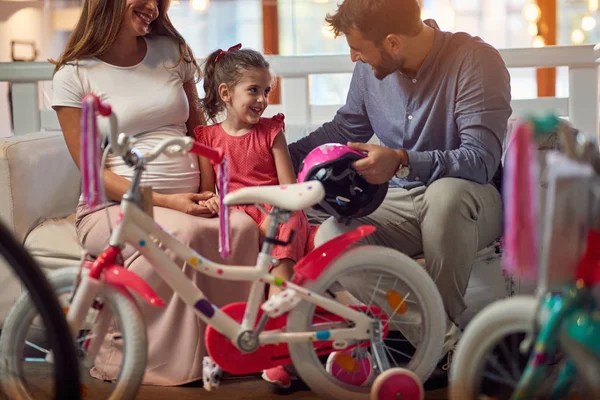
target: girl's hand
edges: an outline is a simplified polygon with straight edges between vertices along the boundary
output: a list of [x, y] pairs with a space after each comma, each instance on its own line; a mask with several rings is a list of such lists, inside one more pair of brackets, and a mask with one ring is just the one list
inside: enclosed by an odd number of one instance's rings
[[209, 192], [205, 193], [192, 193], [168, 194], [162, 194], [154, 198], [154, 205], [172, 209], [191, 215], [198, 216], [209, 217], [214, 215], [205, 205], [201, 204], [208, 199], [217, 196], [213, 193]]
[[204, 206], [214, 215], [218, 215], [219, 213], [219, 202], [218, 197], [215, 196], [203, 202]]

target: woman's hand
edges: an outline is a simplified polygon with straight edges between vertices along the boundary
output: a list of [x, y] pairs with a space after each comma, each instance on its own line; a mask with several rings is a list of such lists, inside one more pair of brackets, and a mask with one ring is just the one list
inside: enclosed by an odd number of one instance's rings
[[155, 193], [154, 200], [154, 205], [176, 210], [190, 215], [208, 217], [215, 215], [204, 204], [205, 201], [214, 197], [216, 197], [215, 193], [209, 192], [203, 192], [201, 193], [191, 193], [169, 194], [161, 194], [159, 195]]

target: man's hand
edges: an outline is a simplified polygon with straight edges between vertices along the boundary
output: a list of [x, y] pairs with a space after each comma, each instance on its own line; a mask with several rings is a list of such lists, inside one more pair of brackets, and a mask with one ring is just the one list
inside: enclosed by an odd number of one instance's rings
[[394, 176], [400, 165], [407, 165], [408, 163], [406, 152], [402, 149], [391, 149], [383, 146], [371, 144], [349, 142], [348, 146], [355, 150], [367, 153], [367, 157], [363, 159], [354, 162], [353, 166], [358, 173], [368, 182], [374, 184], [380, 184], [388, 182]]
[[215, 215], [204, 205], [198, 204], [217, 196], [216, 194], [211, 192], [204, 192], [202, 193], [185, 193], [177, 194], [161, 195], [154, 204], [157, 205], [179, 211], [191, 215], [209, 217]]

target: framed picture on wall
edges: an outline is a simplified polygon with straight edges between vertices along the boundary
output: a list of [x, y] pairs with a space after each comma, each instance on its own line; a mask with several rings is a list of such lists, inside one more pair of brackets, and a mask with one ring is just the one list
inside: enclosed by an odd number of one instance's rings
[[34, 61], [37, 57], [37, 49], [34, 41], [11, 40], [11, 58], [13, 62], [16, 61], [30, 62]]

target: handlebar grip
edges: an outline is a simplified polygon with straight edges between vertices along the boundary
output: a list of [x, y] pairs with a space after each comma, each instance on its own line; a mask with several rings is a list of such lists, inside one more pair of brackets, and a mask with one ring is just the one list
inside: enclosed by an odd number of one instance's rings
[[105, 103], [102, 102], [98, 100], [98, 110], [99, 114], [106, 117], [111, 115], [111, 107], [109, 104]]
[[223, 158], [223, 150], [216, 148], [212, 148], [201, 144], [196, 141], [192, 141], [192, 146], [190, 150], [193, 153], [203, 157], [207, 158], [216, 165], [221, 162]]
[[84, 102], [88, 101], [88, 104], [91, 105], [89, 102], [91, 100], [94, 102], [98, 110], [99, 114], [106, 117], [111, 115], [111, 106], [108, 104], [100, 101], [99, 97], [96, 95], [91, 93], [84, 96], [83, 101]]

